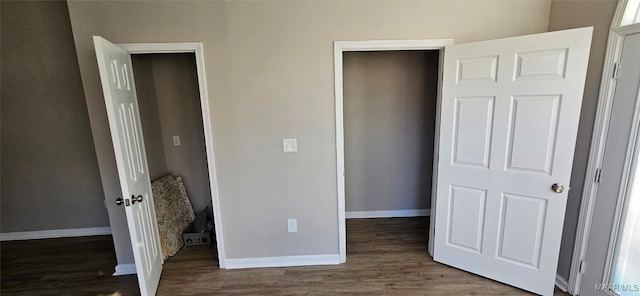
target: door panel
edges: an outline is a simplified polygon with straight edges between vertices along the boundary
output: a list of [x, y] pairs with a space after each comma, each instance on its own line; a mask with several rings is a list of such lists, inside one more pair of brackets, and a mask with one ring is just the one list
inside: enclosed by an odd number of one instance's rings
[[516, 53], [516, 68], [514, 78], [514, 80], [541, 79], [563, 79], [565, 75], [566, 66], [567, 48], [560, 48], [556, 49], [552, 49], [528, 52]]
[[447, 244], [480, 253], [482, 245], [484, 214], [485, 210], [486, 190], [466, 187], [451, 186], [451, 195], [449, 207], [449, 214], [452, 220], [452, 224], [448, 233]]
[[105, 101], [122, 192], [123, 203], [130, 234], [141, 295], [155, 295], [162, 270], [162, 259], [154, 205], [148, 173], [147, 162], [133, 77], [130, 55], [119, 47], [98, 36], [94, 36], [94, 41]]
[[[440, 129], [440, 152], [437, 171], [435, 240], [434, 260], [456, 267], [539, 294], [551, 295], [554, 287], [561, 236], [591, 38], [592, 28], [578, 29], [449, 46], [445, 50]], [[565, 184], [566, 189], [559, 194], [550, 189], [553, 183]]]
[[500, 217], [500, 226], [498, 242], [498, 249], [497, 258], [531, 267], [537, 270], [539, 267], [541, 244], [546, 213], [547, 200], [533, 197], [511, 194], [503, 194], [502, 199], [502, 209]]
[[488, 168], [489, 164], [489, 159], [491, 138], [493, 119], [493, 113], [494, 97], [469, 97], [465, 98], [455, 98], [456, 102], [455, 126], [453, 164], [478, 166]]
[[516, 96], [512, 97], [511, 108], [511, 115], [508, 123], [510, 128], [508, 141], [509, 145], [509, 149], [507, 153], [507, 170], [520, 170], [529, 173], [540, 173], [551, 175], [551, 165], [553, 162], [553, 156], [555, 148], [560, 100], [560, 95], [551, 95], [541, 96]]
[[493, 56], [489, 56], [475, 57], [459, 59], [457, 62], [457, 75], [456, 84], [464, 83], [483, 82], [495, 82], [497, 75], [498, 55]]

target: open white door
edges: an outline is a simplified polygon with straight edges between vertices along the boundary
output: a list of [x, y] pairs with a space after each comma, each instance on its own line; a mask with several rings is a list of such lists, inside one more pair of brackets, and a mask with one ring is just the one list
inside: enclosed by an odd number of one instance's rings
[[130, 55], [125, 51], [101, 37], [94, 35], [94, 42], [104, 95], [123, 197], [121, 201], [125, 209], [132, 245], [141, 295], [155, 295], [162, 271], [162, 259], [154, 205], [152, 195], [142, 131], [133, 75]]
[[436, 211], [434, 260], [449, 265], [532, 292], [545, 295], [553, 294], [562, 231], [592, 32], [592, 28], [577, 29], [449, 46], [445, 48], [437, 177]]

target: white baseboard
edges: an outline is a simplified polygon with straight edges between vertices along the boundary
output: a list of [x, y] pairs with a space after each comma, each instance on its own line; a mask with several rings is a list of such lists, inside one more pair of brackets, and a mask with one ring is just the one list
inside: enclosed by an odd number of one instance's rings
[[118, 264], [115, 268], [115, 273], [114, 271], [113, 276], [129, 275], [136, 274], [136, 269], [135, 264]]
[[335, 265], [340, 264], [340, 259], [339, 254], [329, 254], [325, 255], [315, 255], [293, 256], [269, 257], [250, 258], [226, 259], [225, 262], [225, 269], [231, 269], [255, 268], [270, 267], [284, 267], [297, 266], [320, 265]]
[[430, 216], [430, 209], [413, 209], [409, 210], [400, 210], [378, 211], [354, 211], [345, 213], [345, 217], [348, 219], [357, 218], [377, 218], [400, 217], [411, 217], [426, 216]]
[[108, 235], [112, 234], [111, 227], [93, 227], [91, 228], [61, 229], [37, 231], [16, 232], [0, 233], [0, 241], [7, 241], [26, 240], [41, 239], [53, 238], [74, 237], [89, 236], [102, 235]]
[[556, 278], [555, 285], [561, 290], [564, 292], [567, 292], [568, 288], [568, 281], [558, 274], [557, 273]]

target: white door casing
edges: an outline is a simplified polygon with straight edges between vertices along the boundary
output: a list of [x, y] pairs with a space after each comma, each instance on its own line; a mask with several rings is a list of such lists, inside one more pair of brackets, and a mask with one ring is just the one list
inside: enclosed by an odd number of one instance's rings
[[[440, 138], [437, 176], [434, 260], [539, 294], [549, 295], [553, 293], [562, 231], [592, 32], [592, 27], [449, 46], [445, 47], [444, 70], [440, 116]], [[565, 186], [563, 193], [552, 192], [551, 187], [555, 183]]]
[[222, 223], [216, 169], [215, 155], [213, 147], [215, 146], [214, 142], [209, 104], [209, 99], [205, 67], [203, 43], [199, 42], [188, 42], [164, 43], [118, 43], [117, 46], [127, 51], [130, 55], [139, 54], [162, 54], [185, 53], [191, 53], [195, 55], [196, 63], [197, 80], [199, 87], [200, 103], [202, 114], [202, 120], [204, 131], [204, 137], [207, 157], [208, 173], [209, 182], [212, 198], [212, 208], [218, 264], [221, 269], [226, 268], [225, 252], [222, 227]]
[[[615, 87], [603, 158], [601, 176], [597, 192], [591, 229], [585, 260], [586, 267], [580, 282], [579, 295], [590, 296], [614, 295], [616, 291], [603, 290], [596, 290], [596, 285], [606, 285], [611, 284], [611, 277], [614, 270], [613, 261], [620, 229], [621, 220], [626, 198], [631, 188], [633, 162], [640, 119], [640, 64], [640, 32], [625, 36], [620, 59], [619, 74]], [[632, 282], [628, 285], [640, 284]], [[635, 30], [640, 31], [640, 26]]]
[[[99, 36], [94, 36], [94, 42], [106, 107], [122, 192], [123, 204], [126, 214], [141, 295], [155, 295], [162, 271], [162, 260], [159, 237], [144, 144], [130, 55], [122, 49]], [[135, 201], [141, 197], [142, 201]]]
[[[357, 41], [334, 41], [334, 74], [336, 140], [337, 201], [339, 254], [341, 263], [346, 262], [346, 241], [345, 196], [345, 166], [343, 96], [343, 53], [349, 51], [386, 51], [409, 50], [438, 50], [440, 53], [440, 61], [438, 67], [438, 81], [441, 81], [442, 73], [442, 53], [445, 46], [453, 44], [453, 39], [426, 39], [422, 40], [379, 40]], [[434, 136], [437, 142], [438, 136], [439, 113], [436, 111], [436, 128]], [[433, 233], [431, 226], [429, 236], [429, 253], [432, 253], [432, 242], [431, 237]], [[438, 82], [438, 96], [436, 109], [439, 109], [439, 101], [441, 84]], [[437, 159], [438, 151], [437, 153], [438, 146], [434, 143], [434, 159]], [[434, 172], [436, 164], [434, 160]], [[434, 185], [436, 177], [434, 173]]]

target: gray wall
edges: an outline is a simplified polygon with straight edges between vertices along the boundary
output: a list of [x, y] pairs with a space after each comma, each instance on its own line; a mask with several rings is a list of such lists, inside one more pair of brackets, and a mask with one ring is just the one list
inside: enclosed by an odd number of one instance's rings
[[[273, 254], [308, 254], [337, 252], [335, 205], [335, 156], [334, 147], [331, 42], [337, 40], [436, 38], [454, 38], [459, 43], [540, 32], [589, 25], [596, 25], [587, 82], [560, 260], [559, 273], [567, 278], [594, 114], [608, 26], [615, 7], [615, 1], [557, 1], [416, 2], [336, 3], [113, 2], [70, 2], [69, 8], [92, 131], [87, 130], [84, 103], [69, 92], [82, 90], [82, 84], [70, 83], [78, 66], [68, 60], [73, 48], [63, 49], [74, 40], [59, 31], [64, 31], [61, 3], [1, 2], [2, 24], [2, 135], [2, 231], [37, 230], [41, 227], [24, 228], [24, 221], [10, 222], [12, 214], [47, 219], [46, 228], [106, 226], [100, 184], [108, 201], [119, 263], [128, 263], [133, 261], [123, 211], [111, 205], [120, 191], [91, 37], [95, 33], [117, 42], [159, 42], [200, 41], [204, 43], [217, 159], [224, 226], [228, 257], [234, 258]], [[328, 234], [290, 248], [300, 239], [286, 236], [282, 220], [288, 217], [302, 217], [312, 212], [300, 221], [303, 232]], [[280, 138], [297, 135], [306, 150], [287, 158], [280, 154]], [[101, 175], [98, 181], [92, 145], [84, 139], [92, 132]], [[20, 138], [13, 133], [15, 119], [30, 118], [18, 126], [21, 135], [34, 135]], [[23, 107], [11, 108], [12, 90], [18, 94]], [[88, 215], [51, 217], [63, 209]], [[294, 176], [273, 174], [281, 170], [294, 172]], [[58, 92], [68, 92], [60, 97], [49, 95]], [[27, 76], [29, 85], [17, 80]], [[49, 74], [61, 70], [66, 75]], [[33, 65], [42, 60], [45, 66]], [[65, 168], [64, 177], [58, 173]]]
[[137, 97], [141, 119], [145, 148], [148, 163], [149, 175], [152, 181], [164, 176], [168, 173], [165, 151], [156, 95], [156, 90], [151, 55], [145, 55], [139, 54], [137, 55], [132, 55], [132, 62], [135, 80]]
[[[105, 196], [109, 200], [115, 199], [120, 190], [91, 35], [100, 35], [116, 43], [137, 42], [180, 42], [197, 41], [203, 43], [218, 179], [226, 258], [235, 258], [328, 254], [338, 254], [338, 221], [337, 214], [333, 42], [337, 40], [359, 40], [453, 38], [460, 43], [543, 32], [547, 30], [550, 1], [389, 1], [367, 2], [343, 1], [200, 1], [72, 1], [68, 4]], [[109, 210], [119, 264], [133, 261], [123, 210], [110, 205]], [[282, 138], [298, 138], [299, 153], [282, 153]], [[286, 218], [298, 218], [298, 233], [287, 233]]]
[[422, 209], [430, 208], [433, 155], [439, 55], [438, 51], [388, 51], [384, 52], [348, 52], [343, 55], [344, 113], [346, 188], [346, 211], [368, 211]]
[[588, 67], [584, 94], [575, 153], [569, 194], [562, 239], [558, 269], [558, 273], [566, 279], [569, 277], [574, 244], [582, 194], [595, 115], [609, 28], [617, 4], [616, 0], [580, 1], [563, 1], [553, 0], [549, 21], [549, 30], [553, 31], [588, 26], [594, 26], [594, 31]]
[[104, 198], [89, 121], [66, 2], [13, 2], [1, 1], [0, 6], [2, 24], [1, 31], [2, 38], [0, 63], [2, 75], [1, 80], [1, 157], [3, 161], [1, 168], [2, 181], [1, 192], [2, 199], [0, 232], [11, 232], [110, 226], [103, 202]]
[[[132, 55], [138, 100], [145, 103], [140, 105], [140, 110], [148, 162], [154, 164], [154, 168], [149, 168], [153, 180], [169, 173], [175, 176], [182, 176], [194, 210], [198, 212], [211, 205], [211, 198], [199, 93], [194, 54], [155, 54], [151, 55]], [[181, 146], [174, 146], [172, 137], [175, 135], [180, 136]]]

